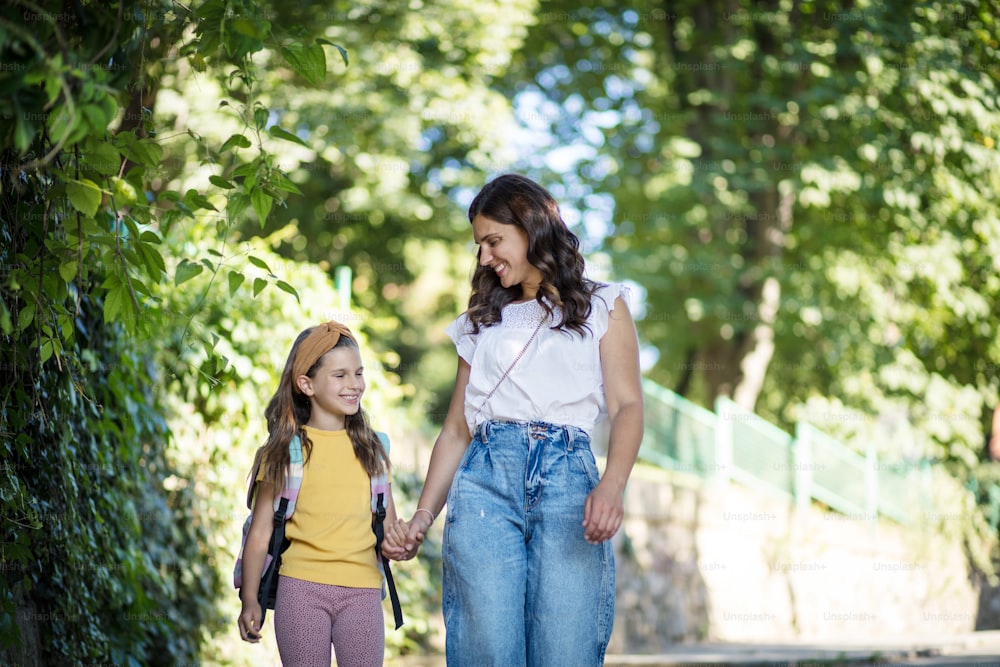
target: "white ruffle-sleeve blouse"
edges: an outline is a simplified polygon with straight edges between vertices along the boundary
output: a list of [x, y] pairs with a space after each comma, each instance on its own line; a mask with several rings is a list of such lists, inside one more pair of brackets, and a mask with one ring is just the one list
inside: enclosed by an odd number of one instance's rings
[[489, 420], [518, 421], [537, 421], [576, 426], [590, 434], [598, 420], [606, 410], [599, 346], [601, 339], [608, 329], [609, 316], [617, 297], [628, 300], [628, 288], [619, 283], [602, 286], [592, 297], [592, 310], [587, 322], [589, 330], [583, 336], [575, 332], [550, 329], [561, 319], [561, 308], [555, 308], [519, 361], [484, 405], [484, 400], [534, 332], [545, 311], [535, 300], [509, 304], [502, 310], [502, 321], [475, 334], [465, 312], [448, 326], [445, 331], [453, 341], [460, 357], [470, 364], [471, 372], [465, 395], [464, 412], [471, 434], [479, 424]]

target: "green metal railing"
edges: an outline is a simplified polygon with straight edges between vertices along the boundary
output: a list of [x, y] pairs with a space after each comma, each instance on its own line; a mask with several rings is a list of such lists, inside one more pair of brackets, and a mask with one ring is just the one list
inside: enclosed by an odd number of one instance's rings
[[928, 476], [912, 465], [880, 465], [873, 447], [864, 455], [859, 454], [807, 422], [798, 422], [794, 436], [722, 396], [716, 402], [714, 412], [698, 406], [649, 380], [643, 380], [643, 388], [646, 399], [646, 425], [640, 458], [666, 468], [696, 475], [708, 481], [727, 483], [731, 480], [765, 493], [785, 498], [804, 508], [815, 500], [842, 514], [873, 519], [882, 516], [900, 523], [907, 523], [918, 519], [921, 493]]

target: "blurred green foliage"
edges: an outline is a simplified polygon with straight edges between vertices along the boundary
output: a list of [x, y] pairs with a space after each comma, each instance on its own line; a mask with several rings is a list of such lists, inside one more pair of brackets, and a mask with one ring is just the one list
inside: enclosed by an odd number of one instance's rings
[[986, 414], [1000, 399], [1000, 245], [1000, 209], [993, 194], [1000, 185], [1000, 74], [995, 2], [779, 3], [737, 2], [613, 3], [543, 1], [536, 22], [503, 83], [536, 130], [556, 136], [548, 155], [529, 164], [600, 233], [613, 275], [633, 280], [646, 295], [637, 317], [640, 335], [657, 354], [648, 376], [706, 407], [722, 394], [790, 429], [802, 418], [863, 449], [874, 440], [889, 459], [955, 460], [968, 469], [978, 457]]

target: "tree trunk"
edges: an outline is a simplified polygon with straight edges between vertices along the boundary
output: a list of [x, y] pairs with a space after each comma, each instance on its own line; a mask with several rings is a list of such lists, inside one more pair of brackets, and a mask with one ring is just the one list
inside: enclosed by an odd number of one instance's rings
[[[743, 260], [728, 294], [729, 310], [711, 320], [715, 326], [695, 352], [686, 371], [702, 376], [708, 404], [725, 395], [751, 411], [757, 402], [774, 349], [774, 325], [781, 301], [780, 262], [784, 252], [786, 235], [791, 228], [794, 193], [779, 194], [780, 183], [794, 168], [786, 161], [793, 144], [793, 126], [778, 123], [776, 106], [784, 101], [780, 89], [765, 97], [757, 96], [757, 88], [766, 77], [761, 64], [766, 56], [781, 58], [781, 45], [766, 25], [753, 21], [743, 27], [734, 21], [719, 21], [718, 16], [738, 14], [740, 4], [724, 1], [696, 6], [689, 14], [695, 23], [696, 45], [686, 51], [677, 49], [673, 35], [668, 35], [667, 52], [675, 64], [674, 85], [681, 109], [692, 114], [685, 135], [701, 147], [701, 155], [695, 159], [695, 188], [703, 194], [703, 205], [711, 212], [708, 233], [698, 235], [698, 241], [720, 248], [715, 256], [729, 263], [731, 254], [739, 254]], [[766, 176], [745, 186], [753, 214], [733, 216], [715, 192], [716, 166], [727, 160], [734, 162], [738, 173], [763, 166]], [[717, 62], [712, 50], [748, 37], [758, 45], [748, 73]], [[713, 102], [688, 102], [700, 91], [713, 91]], [[739, 146], [718, 141], [723, 136], [747, 138]], [[729, 113], [734, 106], [747, 113], [748, 120], [736, 119]], [[741, 243], [726, 241], [734, 231], [744, 234]], [[674, 3], [664, 2], [669, 18], [673, 16]], [[751, 156], [755, 152], [765, 156], [755, 164]], [[738, 106], [748, 99], [760, 100], [748, 106]], [[793, 95], [793, 83], [785, 93]]]

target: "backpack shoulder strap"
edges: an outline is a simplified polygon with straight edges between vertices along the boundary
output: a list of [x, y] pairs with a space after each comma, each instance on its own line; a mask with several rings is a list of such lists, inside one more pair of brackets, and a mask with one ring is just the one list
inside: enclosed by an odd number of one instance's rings
[[[286, 519], [292, 515], [301, 485], [304, 467], [302, 449], [300, 437], [296, 433], [289, 443], [290, 464], [284, 487], [273, 499], [273, 510], [278, 512], [282, 498], [288, 500], [285, 512]], [[257, 479], [259, 472], [260, 463], [259, 460], [251, 472], [247, 498], [247, 507], [252, 510], [258, 484]]]
[[[378, 497], [381, 493], [384, 497], [388, 494], [389, 488], [389, 481], [388, 472], [387, 471], [371, 477], [371, 508], [373, 513], [378, 513]], [[375, 432], [383, 444], [387, 457], [389, 453], [390, 443], [387, 434], [380, 432]]]
[[300, 437], [297, 433], [289, 443], [290, 462], [285, 484], [281, 493], [274, 498], [274, 510], [279, 511], [281, 499], [287, 499], [287, 507], [285, 513], [285, 519], [291, 516], [294, 510], [299, 490], [301, 486], [304, 469], [304, 464]]
[[[392, 606], [396, 630], [403, 626], [403, 616], [389, 561], [381, 552], [381, 546], [384, 536], [384, 521], [386, 514], [386, 507], [389, 490], [389, 479], [387, 470], [380, 474], [371, 477], [371, 500], [373, 516], [373, 528], [376, 538], [375, 552], [379, 569], [383, 575], [383, 588], [382, 595], [384, 600], [387, 587]], [[390, 444], [387, 434], [380, 432], [376, 432], [385, 450], [388, 459]]]

